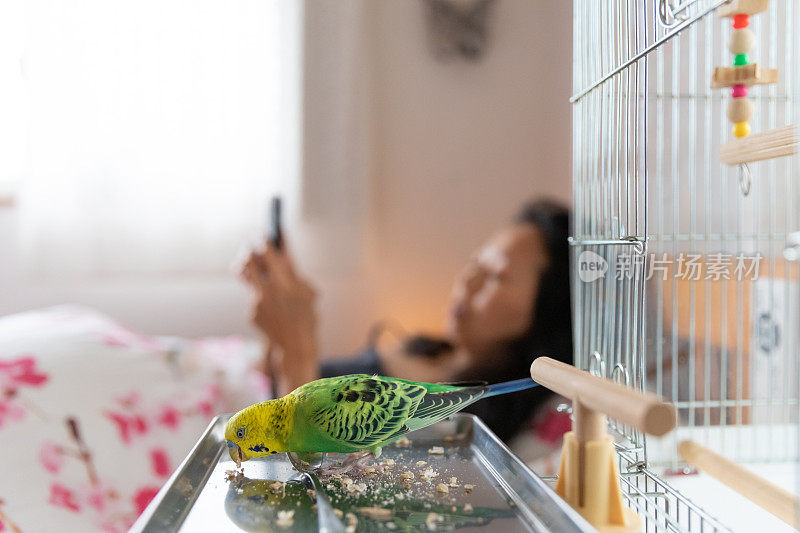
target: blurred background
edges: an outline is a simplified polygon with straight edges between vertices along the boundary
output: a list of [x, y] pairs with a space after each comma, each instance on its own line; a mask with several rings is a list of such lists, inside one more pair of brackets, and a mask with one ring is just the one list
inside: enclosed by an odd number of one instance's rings
[[543, 195], [569, 201], [571, 15], [569, 3], [544, 0], [488, 1], [474, 20], [485, 41], [449, 28], [435, 13], [436, 2], [397, 0], [315, 0], [306, 2], [220, 1], [68, 1], [7, 1], [0, 5], [0, 117], [0, 315], [62, 303], [84, 304], [109, 315], [133, 329], [150, 334], [196, 336], [249, 333], [246, 289], [235, 277], [236, 258], [263, 235], [269, 198], [277, 192], [284, 197], [286, 235], [300, 268], [319, 288], [320, 344], [322, 354], [347, 353], [363, 343], [368, 325], [380, 318], [394, 318], [410, 329], [439, 330], [452, 279], [471, 252], [527, 199]]

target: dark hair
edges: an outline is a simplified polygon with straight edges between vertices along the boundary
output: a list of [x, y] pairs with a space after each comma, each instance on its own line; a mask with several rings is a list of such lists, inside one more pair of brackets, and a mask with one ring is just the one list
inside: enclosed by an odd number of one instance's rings
[[[526, 204], [513, 219], [513, 223], [530, 225], [539, 230], [544, 240], [548, 261], [547, 267], [541, 275], [538, 292], [534, 301], [531, 324], [523, 335], [506, 343], [499, 351], [502, 360], [498, 360], [494, 371], [489, 375], [463, 374], [459, 379], [470, 380], [481, 379], [492, 383], [528, 377], [531, 362], [538, 356], [547, 356], [563, 362], [571, 363], [573, 358], [569, 263], [569, 211], [558, 203], [547, 200], [538, 200]], [[508, 440], [520, 430], [536, 409], [550, 394], [544, 387], [538, 387], [524, 392], [495, 397], [476, 403], [467, 410], [480, 416], [502, 440]], [[404, 346], [409, 353], [432, 356], [451, 350], [453, 346], [438, 339], [422, 336], [415, 336], [407, 339]]]

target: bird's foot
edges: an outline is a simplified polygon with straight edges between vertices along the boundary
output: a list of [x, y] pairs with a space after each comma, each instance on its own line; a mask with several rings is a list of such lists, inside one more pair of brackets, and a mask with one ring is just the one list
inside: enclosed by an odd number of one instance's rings
[[288, 452], [287, 455], [294, 468], [300, 472], [308, 473], [321, 467], [325, 458], [325, 453], [307, 452]]
[[348, 454], [348, 456], [340, 465], [334, 465], [321, 469], [320, 472], [324, 475], [334, 475], [347, 473], [355, 469], [362, 471], [367, 467], [366, 461], [375, 457], [372, 451], [368, 450]]

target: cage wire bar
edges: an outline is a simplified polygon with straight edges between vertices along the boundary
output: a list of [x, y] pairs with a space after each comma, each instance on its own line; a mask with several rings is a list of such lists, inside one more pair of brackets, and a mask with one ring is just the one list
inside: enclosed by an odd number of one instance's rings
[[[713, 12], [730, 0], [574, 0], [573, 7], [573, 224], [571, 233], [575, 362], [578, 367], [638, 389], [654, 392], [673, 402], [679, 414], [678, 427], [669, 438], [653, 440], [612, 420], [608, 423], [617, 440], [622, 487], [629, 504], [645, 518], [647, 531], [727, 531], [726, 527], [672, 489], [654, 468], [683, 469], [676, 450], [678, 442], [689, 437], [739, 462], [798, 462], [800, 412], [798, 408], [800, 305], [800, 214], [800, 156], [749, 164], [750, 192], [745, 196], [740, 171], [719, 162], [719, 147], [732, 136], [726, 115], [729, 92], [709, 89], [714, 67], [730, 65], [730, 23]], [[749, 96], [756, 108], [751, 124], [755, 133], [799, 122], [798, 93], [800, 86], [800, 0], [773, 1], [768, 10], [750, 18], [757, 40], [752, 60], [779, 70], [779, 83], [753, 88]]]

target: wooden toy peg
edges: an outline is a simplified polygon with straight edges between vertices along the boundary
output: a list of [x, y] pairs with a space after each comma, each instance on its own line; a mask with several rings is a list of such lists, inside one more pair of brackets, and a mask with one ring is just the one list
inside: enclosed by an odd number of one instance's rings
[[732, 0], [732, 1], [721, 6], [717, 11], [717, 16], [724, 18], [730, 18], [740, 14], [753, 15], [765, 11], [769, 8], [769, 0]]

